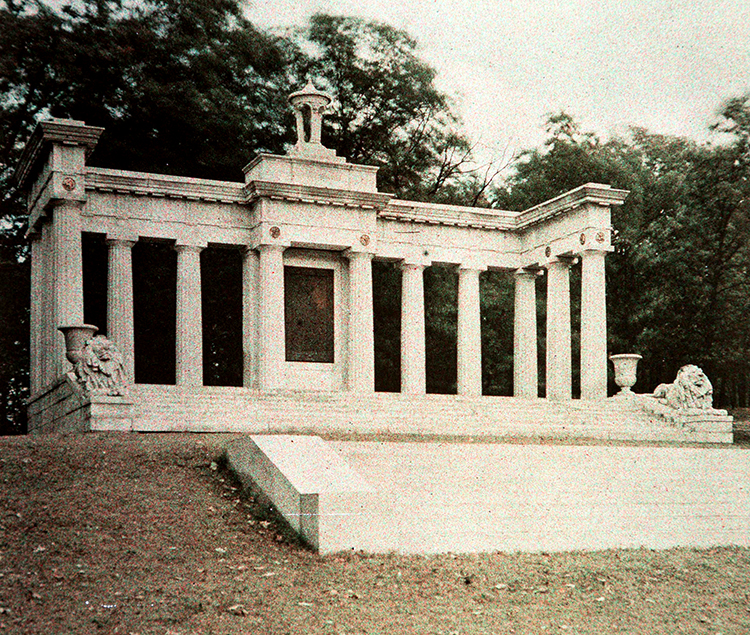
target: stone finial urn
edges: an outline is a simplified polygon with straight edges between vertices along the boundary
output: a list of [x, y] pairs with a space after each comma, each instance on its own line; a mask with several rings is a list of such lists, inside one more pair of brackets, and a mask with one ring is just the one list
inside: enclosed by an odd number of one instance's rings
[[63, 333], [65, 338], [66, 350], [66, 357], [74, 366], [81, 358], [81, 352], [87, 341], [93, 337], [99, 329], [95, 325], [81, 324], [76, 325], [62, 326], [57, 329]]
[[[331, 96], [317, 89], [309, 80], [305, 87], [289, 96], [288, 100], [294, 110], [296, 120], [298, 140], [296, 145], [301, 146], [307, 143], [315, 145], [321, 145], [321, 130], [323, 113], [332, 100]], [[307, 112], [309, 119], [309, 138], [306, 138], [304, 117]]]
[[638, 354], [616, 354], [609, 357], [613, 364], [615, 372], [615, 382], [621, 390], [617, 395], [624, 395], [632, 392], [631, 389], [637, 380], [637, 369], [638, 361], [642, 359], [642, 356]]

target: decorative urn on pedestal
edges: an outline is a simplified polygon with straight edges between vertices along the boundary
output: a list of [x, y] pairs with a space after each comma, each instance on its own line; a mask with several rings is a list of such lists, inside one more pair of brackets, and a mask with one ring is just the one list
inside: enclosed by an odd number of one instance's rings
[[631, 389], [637, 380], [637, 369], [638, 361], [642, 359], [642, 356], [638, 354], [616, 354], [609, 357], [613, 364], [615, 372], [615, 382], [620, 389], [619, 395], [625, 395], [631, 393]]
[[63, 333], [65, 338], [66, 352], [66, 357], [74, 367], [81, 358], [82, 351], [87, 341], [91, 339], [99, 330], [97, 326], [85, 324], [77, 324], [79, 325], [62, 326], [57, 329]]

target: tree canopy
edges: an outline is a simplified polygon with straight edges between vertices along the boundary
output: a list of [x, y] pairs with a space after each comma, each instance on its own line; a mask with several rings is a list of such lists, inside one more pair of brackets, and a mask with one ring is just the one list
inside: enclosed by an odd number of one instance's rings
[[617, 352], [638, 352], [644, 355], [639, 390], [651, 390], [657, 383], [671, 381], [679, 367], [689, 362], [701, 364], [715, 383], [719, 403], [745, 405], [750, 399], [750, 347], [750, 279], [747, 274], [750, 261], [750, 96], [729, 99], [722, 109], [715, 130], [723, 135], [713, 143], [700, 145], [685, 139], [654, 134], [639, 128], [632, 129], [629, 136], [602, 142], [594, 133], [582, 132], [571, 116], [563, 113], [550, 117], [547, 127], [548, 139], [542, 148], [525, 151], [507, 181], [493, 192], [495, 205], [512, 209], [526, 208], [589, 181], [608, 183], [631, 192], [623, 207], [612, 210], [616, 252], [608, 258], [608, 307], [610, 351]]
[[434, 86], [436, 71], [418, 57], [417, 42], [405, 32], [385, 24], [353, 18], [315, 14], [307, 27], [296, 32], [297, 41], [306, 42], [308, 53], [297, 60], [298, 74], [319, 78], [323, 87], [335, 96], [332, 112], [326, 119], [323, 134], [324, 145], [334, 148], [351, 162], [380, 166], [378, 177], [380, 189], [411, 199], [432, 199], [451, 181], [464, 176], [462, 167], [471, 154], [470, 142], [459, 131], [459, 121], [447, 97]]
[[[569, 113], [549, 117], [545, 145], [524, 151], [499, 185], [491, 187], [492, 166], [479, 171], [472, 162], [472, 145], [449, 98], [435, 86], [436, 71], [421, 58], [418, 43], [403, 31], [383, 23], [323, 14], [313, 15], [306, 26], [280, 35], [262, 31], [245, 18], [239, 0], [78, 0], [62, 6], [38, 0], [6, 0], [0, 6], [0, 286], [5, 294], [0, 339], [0, 430], [21, 430], [28, 361], [28, 267], [23, 204], [11, 178], [22, 148], [37, 121], [47, 116], [76, 118], [106, 130], [89, 162], [97, 166], [239, 181], [243, 165], [258, 151], [282, 152], [293, 139], [293, 124], [286, 97], [309, 79], [335, 97], [323, 131], [323, 142], [351, 161], [379, 166], [379, 188], [402, 198], [460, 204], [487, 204], [506, 209], [524, 209], [592, 180], [631, 190], [625, 205], [613, 210], [615, 253], [608, 258], [609, 347], [612, 352], [635, 351], [643, 354], [641, 391], [673, 378], [678, 367], [688, 361], [703, 365], [716, 385], [719, 403], [750, 406], [750, 346], [750, 95], [733, 97], [722, 106], [713, 143], [701, 144], [636, 128], [624, 137], [605, 140], [583, 129]], [[485, 391], [503, 394], [511, 390], [512, 351], [509, 346], [512, 302], [508, 277], [488, 274], [482, 278]], [[436, 300], [428, 303], [428, 356], [436, 368], [429, 381], [432, 390], [448, 392], [455, 388], [455, 274], [445, 270], [428, 272], [426, 282]], [[386, 389], [398, 382], [397, 294], [376, 298], [377, 319], [382, 322], [377, 345], [389, 354], [379, 360]], [[394, 287], [399, 272], [379, 263], [374, 277]]]

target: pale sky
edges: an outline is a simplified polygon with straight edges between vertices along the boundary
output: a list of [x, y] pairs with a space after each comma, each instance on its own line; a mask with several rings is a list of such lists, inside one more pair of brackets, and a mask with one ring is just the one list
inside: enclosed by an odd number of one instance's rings
[[724, 100], [750, 91], [750, 0], [250, 0], [246, 16], [259, 27], [284, 27], [302, 23], [316, 10], [336, 15], [351, 15], [382, 21], [407, 31], [420, 42], [420, 55], [438, 71], [438, 86], [453, 97], [470, 137], [488, 148], [523, 148], [540, 144], [544, 139], [543, 124], [548, 114], [565, 110], [587, 130], [594, 130], [604, 136], [626, 132], [628, 125], [644, 126], [653, 132], [707, 139], [707, 129]]

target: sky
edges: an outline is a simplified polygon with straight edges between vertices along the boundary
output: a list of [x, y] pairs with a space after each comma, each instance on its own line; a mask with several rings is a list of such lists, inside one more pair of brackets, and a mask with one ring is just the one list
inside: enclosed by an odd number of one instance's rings
[[248, 0], [246, 16], [259, 27], [280, 28], [302, 24], [316, 11], [381, 21], [405, 30], [420, 42], [420, 55], [438, 71], [437, 86], [453, 98], [467, 132], [485, 156], [537, 146], [544, 141], [544, 123], [548, 115], [565, 110], [586, 130], [592, 130], [605, 137], [626, 133], [629, 126], [640, 126], [656, 133], [685, 136], [704, 141], [722, 103], [730, 97], [750, 92], [750, 0]]

